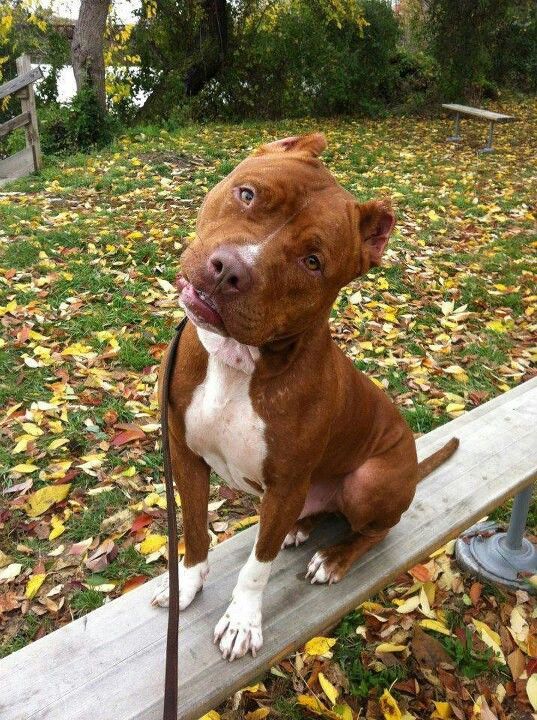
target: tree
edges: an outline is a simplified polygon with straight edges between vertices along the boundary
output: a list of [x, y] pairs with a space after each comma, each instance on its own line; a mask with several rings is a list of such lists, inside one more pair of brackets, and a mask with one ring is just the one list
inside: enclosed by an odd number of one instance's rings
[[138, 88], [148, 93], [147, 101], [141, 111], [141, 116], [160, 115], [169, 111], [170, 107], [180, 103], [181, 98], [196, 96], [210, 80], [215, 77], [226, 61], [228, 50], [228, 38], [229, 8], [226, 0], [144, 0], [139, 14], [140, 19], [133, 32], [133, 49], [140, 58], [140, 72], [137, 80]]
[[72, 64], [78, 92], [87, 86], [93, 91], [98, 104], [102, 111], [106, 112], [105, 68], [104, 55], [105, 31], [111, 0], [81, 0], [79, 15], [74, 31], [71, 47]]

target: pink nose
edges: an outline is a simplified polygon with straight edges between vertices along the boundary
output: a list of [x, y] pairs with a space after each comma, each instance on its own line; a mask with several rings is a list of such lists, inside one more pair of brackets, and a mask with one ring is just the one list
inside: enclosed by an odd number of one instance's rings
[[233, 248], [223, 246], [214, 252], [210, 257], [208, 261], [208, 269], [209, 275], [214, 283], [214, 289], [224, 294], [233, 294], [246, 291], [251, 286], [251, 273], [246, 263]]

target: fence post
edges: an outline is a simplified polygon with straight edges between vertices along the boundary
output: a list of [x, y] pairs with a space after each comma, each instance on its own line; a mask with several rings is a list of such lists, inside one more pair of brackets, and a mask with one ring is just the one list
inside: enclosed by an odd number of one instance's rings
[[[22, 89], [18, 94], [21, 102], [22, 111], [30, 113], [30, 124], [25, 127], [26, 141], [26, 146], [31, 148], [35, 172], [42, 168], [42, 159], [39, 134], [34, 88], [31, 82], [27, 87]], [[31, 62], [30, 58], [27, 54], [23, 54], [16, 60], [17, 72], [21, 75], [31, 70]]]

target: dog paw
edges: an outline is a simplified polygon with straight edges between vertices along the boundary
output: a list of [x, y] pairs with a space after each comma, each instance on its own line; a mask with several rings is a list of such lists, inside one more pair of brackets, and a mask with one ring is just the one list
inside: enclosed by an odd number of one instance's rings
[[311, 578], [311, 584], [319, 583], [320, 584], [331, 584], [339, 581], [341, 577], [337, 563], [332, 562], [323, 551], [318, 551], [312, 558], [307, 568], [306, 578]]
[[309, 533], [307, 533], [303, 530], [299, 528], [293, 528], [286, 536], [282, 544], [281, 548], [284, 549], [290, 547], [297, 547], [304, 543], [309, 537]]
[[[190, 567], [184, 567], [183, 562], [179, 563], [179, 602], [180, 610], [183, 610], [189, 606], [197, 593], [203, 586], [209, 570], [208, 560]], [[151, 601], [152, 605], [156, 606], [165, 607], [169, 606], [169, 594], [168, 573], [165, 573]]]
[[214, 634], [214, 642], [218, 644], [224, 658], [231, 661], [244, 656], [250, 651], [254, 658], [257, 652], [263, 645], [261, 607], [259, 602], [251, 600], [246, 596], [234, 599], [216, 626]]

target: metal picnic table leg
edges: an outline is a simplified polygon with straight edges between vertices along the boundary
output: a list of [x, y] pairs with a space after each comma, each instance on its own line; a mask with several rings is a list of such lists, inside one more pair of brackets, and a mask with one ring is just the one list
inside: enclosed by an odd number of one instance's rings
[[455, 124], [454, 133], [453, 135], [448, 137], [446, 141], [456, 142], [460, 142], [462, 138], [459, 131], [460, 123], [460, 116], [459, 112], [456, 112], [455, 117]]
[[532, 483], [515, 497], [513, 504], [509, 526], [507, 532], [497, 532], [497, 524], [490, 522], [479, 523], [461, 535], [456, 544], [456, 557], [460, 566], [469, 573], [496, 583], [517, 588], [533, 589], [527, 583], [527, 577], [537, 574], [537, 548], [523, 535], [533, 492]]
[[489, 127], [489, 132], [487, 141], [486, 145], [482, 148], [477, 150], [477, 153], [489, 153], [494, 152], [493, 145], [493, 141], [494, 121], [491, 121]]

